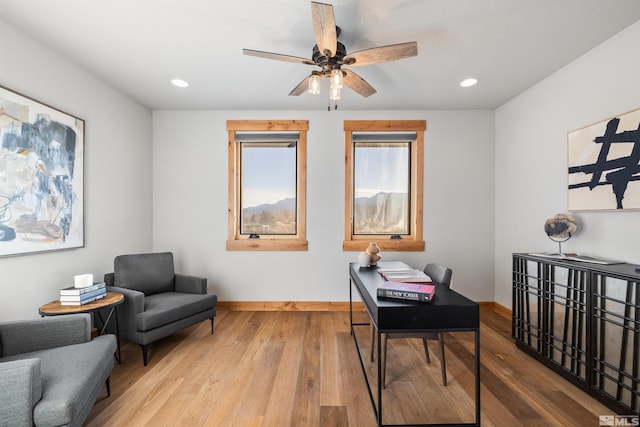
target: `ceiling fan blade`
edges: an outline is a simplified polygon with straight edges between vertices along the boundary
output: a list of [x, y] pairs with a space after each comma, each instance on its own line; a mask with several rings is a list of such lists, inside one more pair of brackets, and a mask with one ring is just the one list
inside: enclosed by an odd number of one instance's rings
[[309, 81], [311, 77], [313, 74], [308, 76], [295, 87], [289, 94], [289, 96], [298, 96], [304, 93], [308, 90], [309, 85]]
[[343, 69], [342, 70], [344, 74], [343, 81], [344, 84], [351, 89], [364, 97], [367, 97], [376, 93], [376, 90], [367, 82], [361, 77], [355, 73], [349, 70]]
[[409, 42], [373, 48], [363, 50], [346, 55], [343, 60], [345, 65], [352, 66], [361, 66], [393, 61], [418, 55], [417, 54], [417, 42]]
[[334, 56], [337, 51], [337, 34], [334, 13], [332, 5], [311, 1], [313, 26], [316, 40], [319, 51], [324, 54], [326, 50], [330, 52], [326, 56], [330, 58]]
[[243, 49], [243, 54], [246, 55], [282, 61], [297, 63], [301, 63], [311, 65], [316, 65], [313, 61], [300, 57], [293, 56], [273, 53], [267, 52], [248, 49]]

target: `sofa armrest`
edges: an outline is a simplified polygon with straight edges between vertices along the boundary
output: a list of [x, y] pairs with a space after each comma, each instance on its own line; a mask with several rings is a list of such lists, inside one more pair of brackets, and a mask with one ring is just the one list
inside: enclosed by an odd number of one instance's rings
[[42, 396], [41, 373], [41, 364], [40, 359], [25, 359], [21, 360], [0, 363], [0, 403], [0, 418], [2, 421], [2, 425], [29, 426], [33, 425], [33, 409]]
[[175, 291], [179, 292], [201, 294], [207, 294], [208, 282], [206, 278], [199, 277], [177, 273], [175, 275]]
[[86, 313], [24, 320], [5, 322], [0, 323], [0, 356], [4, 357], [34, 351], [87, 342], [91, 340], [91, 316]]

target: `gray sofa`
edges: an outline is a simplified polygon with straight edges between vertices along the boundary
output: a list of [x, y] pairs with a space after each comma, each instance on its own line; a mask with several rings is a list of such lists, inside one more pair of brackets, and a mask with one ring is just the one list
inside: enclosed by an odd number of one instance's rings
[[147, 365], [149, 344], [194, 324], [198, 323], [207, 319], [211, 319], [211, 331], [213, 335], [214, 318], [216, 314], [217, 295], [207, 293], [208, 279], [174, 272], [173, 254], [171, 252], [121, 255], [114, 259], [114, 272], [105, 275], [107, 291], [125, 294], [124, 302], [116, 307], [119, 325], [120, 336], [141, 346], [144, 366]]
[[114, 366], [114, 353], [116, 349], [116, 338], [112, 335], [104, 335], [91, 340], [91, 316], [86, 313], [0, 323], [0, 426], [82, 426], [105, 382], [109, 396], [109, 376]]

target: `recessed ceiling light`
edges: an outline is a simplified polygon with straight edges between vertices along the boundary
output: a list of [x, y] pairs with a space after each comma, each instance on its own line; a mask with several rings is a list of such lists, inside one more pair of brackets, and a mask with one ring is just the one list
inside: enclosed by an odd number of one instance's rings
[[173, 85], [181, 88], [185, 88], [189, 86], [188, 82], [185, 81], [181, 79], [172, 79], [171, 82]]
[[460, 83], [461, 88], [462, 87], [470, 87], [474, 85], [478, 82], [477, 79], [473, 78], [468, 78], [464, 80]]

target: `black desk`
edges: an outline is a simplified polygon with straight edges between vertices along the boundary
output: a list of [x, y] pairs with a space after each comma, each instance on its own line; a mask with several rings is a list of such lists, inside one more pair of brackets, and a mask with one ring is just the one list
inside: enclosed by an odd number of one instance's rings
[[[475, 423], [461, 425], [480, 426], [480, 328], [478, 304], [456, 292], [445, 287], [437, 285], [435, 299], [429, 303], [406, 302], [397, 300], [378, 299], [376, 293], [377, 287], [386, 281], [377, 271], [377, 267], [361, 268], [358, 263], [349, 263], [350, 285], [350, 319], [351, 331], [366, 381], [371, 401], [379, 426], [388, 425], [382, 423], [381, 350], [381, 333], [422, 332], [442, 332], [473, 331], [475, 336]], [[360, 296], [371, 319], [377, 330], [377, 403], [377, 407], [369, 382], [355, 332], [354, 326], [370, 325], [367, 323], [353, 323], [353, 290], [354, 286]], [[402, 262], [382, 262], [379, 267], [390, 268], [408, 267]]]

